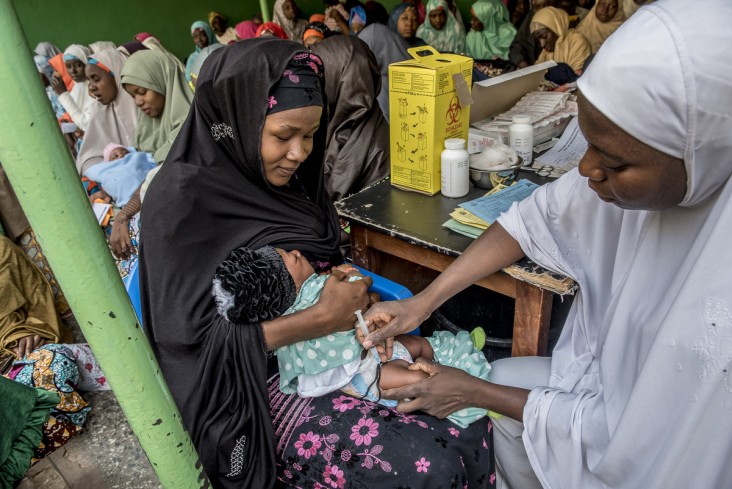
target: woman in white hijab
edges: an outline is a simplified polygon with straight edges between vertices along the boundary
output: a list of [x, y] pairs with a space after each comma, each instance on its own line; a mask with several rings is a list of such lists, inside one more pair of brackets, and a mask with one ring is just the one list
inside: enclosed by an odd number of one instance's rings
[[[731, 44], [732, 3], [727, 0], [709, 0], [703, 9], [690, 8], [686, 0], [660, 0], [640, 10], [608, 39], [580, 81], [580, 125], [590, 145], [578, 168], [511, 208], [426, 290], [410, 300], [374, 306], [365, 319], [391, 322], [369, 338], [376, 341], [410, 329], [454, 293], [525, 254], [542, 266], [575, 278], [580, 288], [551, 359], [534, 357], [505, 359], [494, 363], [489, 384], [448, 368], [421, 361], [416, 364], [431, 374], [429, 379], [405, 388], [382, 392], [384, 398], [412, 398], [399, 405], [402, 412], [420, 409], [440, 417], [468, 406], [482, 407], [505, 415], [495, 421], [494, 439], [500, 488], [732, 488], [732, 293], [732, 255], [729, 251], [732, 233], [732, 60], [709, 47]], [[606, 83], [620, 72], [628, 76], [622, 83]]]
[[72, 44], [65, 49], [63, 58], [70, 75], [74, 81], [74, 85], [71, 91], [67, 91], [63, 83], [54, 82], [53, 85], [58, 97], [59, 101], [70, 116], [74, 123], [83, 131], [88, 130], [92, 109], [96, 101], [89, 93], [88, 84], [85, 72], [85, 68], [88, 58], [91, 53], [89, 49], [85, 46], [77, 44]]
[[104, 160], [103, 153], [105, 147], [110, 143], [116, 143], [126, 147], [132, 145], [137, 123], [137, 108], [133, 99], [122, 87], [120, 79], [122, 70], [127, 59], [119, 50], [113, 49], [100, 52], [89, 57], [85, 71], [88, 79], [90, 93], [96, 100], [92, 107], [89, 128], [86, 132], [76, 160], [76, 167], [81, 177], [89, 167]]

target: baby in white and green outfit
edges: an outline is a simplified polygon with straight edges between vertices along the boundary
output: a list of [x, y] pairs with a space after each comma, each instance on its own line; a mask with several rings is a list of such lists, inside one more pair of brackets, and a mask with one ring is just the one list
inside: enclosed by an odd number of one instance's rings
[[[487, 380], [490, 367], [481, 351], [475, 349], [468, 333], [464, 332], [454, 335], [448, 332], [437, 332], [431, 339], [413, 335], [400, 335], [395, 338], [392, 359], [383, 365], [360, 345], [354, 330], [296, 343], [276, 349], [280, 374], [280, 389], [285, 393], [297, 393], [303, 397], [316, 397], [339, 389], [347, 394], [394, 408], [396, 401], [381, 399], [379, 390], [398, 387], [423, 380], [429, 376], [424, 372], [407, 370], [414, 358], [421, 357], [459, 368]], [[318, 301], [328, 275], [317, 275], [308, 261], [297, 251], [286, 251], [267, 246], [255, 251], [244, 248], [237, 249], [218, 267], [214, 281], [213, 293], [220, 313], [232, 322], [246, 321], [247, 309], [269, 307], [272, 318], [296, 312], [312, 306]], [[485, 410], [470, 408], [451, 414], [448, 419], [463, 427], [485, 415]], [[348, 280], [361, 280], [361, 274], [349, 264], [336, 267], [347, 274]], [[263, 287], [251, 282], [260, 279]]]

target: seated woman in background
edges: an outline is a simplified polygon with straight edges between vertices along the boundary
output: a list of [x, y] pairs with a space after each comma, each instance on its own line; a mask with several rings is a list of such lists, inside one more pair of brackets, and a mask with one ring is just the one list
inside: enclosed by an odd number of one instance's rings
[[313, 51], [322, 59], [325, 70], [325, 89], [328, 106], [328, 129], [325, 142], [324, 168], [326, 189], [331, 199], [335, 201], [354, 193], [388, 176], [390, 172], [389, 125], [375, 101], [380, 91], [382, 82], [378, 63], [366, 44], [356, 37], [338, 35], [325, 40], [313, 47]]
[[367, 25], [368, 21], [367, 15], [365, 10], [361, 5], [357, 5], [352, 7], [349, 14], [348, 23], [349, 29], [352, 35], [356, 35]]
[[273, 22], [265, 22], [258, 27], [255, 37], [276, 37], [282, 39], [288, 39], [287, 35], [280, 25]]
[[418, 16], [417, 9], [410, 3], [399, 3], [391, 12], [388, 25], [391, 30], [396, 33], [402, 38], [406, 48], [426, 45], [425, 41], [416, 36], [418, 25]]
[[[193, 94], [176, 64], [162, 53], [150, 50], [138, 52], [131, 56], [122, 70], [121, 81], [124, 88], [133, 99], [138, 109], [137, 124], [132, 146], [143, 152], [151, 152], [157, 165], [163, 163], [178, 132], [188, 113], [193, 98]], [[115, 217], [110, 238], [110, 245], [116, 257], [128, 260], [135, 251], [129, 232], [129, 221], [139, 212], [141, 201], [137, 191]], [[148, 178], [152, 179], [153, 173], [148, 173]]]
[[303, 35], [303, 43], [305, 47], [310, 48], [314, 45], [320, 42], [326, 38], [332, 36], [333, 34], [340, 35], [329, 30], [325, 23], [316, 21], [310, 21]]
[[180, 127], [188, 114], [193, 95], [184, 77], [173, 62], [163, 54], [150, 49], [133, 54], [126, 63], [121, 74], [121, 82], [124, 88], [133, 99], [138, 108], [137, 123], [134, 140], [132, 145], [141, 151], [153, 153], [156, 162], [160, 164], [164, 161]]
[[221, 488], [269, 488], [281, 485], [302, 487], [333, 486], [395, 487], [406, 483], [415, 489], [447, 487], [453, 482], [478, 488], [488, 487], [490, 477], [489, 424], [483, 420], [463, 429], [449, 422], [420, 415], [405, 417], [385, 407], [335, 394], [306, 399], [279, 393], [276, 361], [269, 376], [267, 352], [283, 346], [353, 328], [356, 310], [367, 306], [369, 279], [350, 283], [336, 270], [326, 282], [319, 301], [308, 309], [268, 321], [232, 323], [218, 313], [210, 288], [218, 265], [237, 247], [275, 246], [288, 250], [298, 249], [319, 273], [341, 263], [338, 216], [325, 190], [322, 166], [328, 123], [323, 101], [322, 60], [295, 42], [262, 38], [233, 44], [211, 56], [201, 72], [194, 104], [166, 163], [150, 186], [141, 214], [146, 227], [140, 266], [143, 317], [153, 350], [212, 485]]
[[53, 294], [50, 286], [41, 272], [22, 251], [7, 238], [0, 235], [0, 359], [7, 355], [13, 355], [16, 359], [21, 359], [38, 347], [46, 343], [72, 342], [71, 334], [63, 324], [55, 308]]
[[195, 51], [190, 54], [186, 62], [185, 75], [187, 81], [190, 81], [190, 69], [203, 48], [216, 43], [213, 32], [207, 23], [202, 21], [195, 21], [192, 25], [190, 30], [195, 46]]
[[507, 60], [509, 49], [516, 34], [516, 28], [511, 24], [507, 8], [498, 0], [480, 0], [471, 6], [471, 28], [466, 37], [466, 54], [476, 60], [483, 60], [487, 61], [497, 59]]
[[381, 23], [376, 22], [366, 26], [357, 36], [366, 44], [373, 54], [377, 62], [381, 75], [381, 88], [378, 93], [377, 100], [387, 122], [389, 122], [389, 113], [388, 66], [392, 63], [406, 60], [411, 58], [407, 51], [407, 43], [398, 33]]
[[209, 57], [212, 52], [224, 47], [224, 44], [216, 43], [201, 50], [198, 57], [193, 64], [190, 71], [190, 79], [189, 86], [194, 93], [199, 75], [204, 62]]
[[211, 11], [208, 15], [209, 24], [216, 37], [217, 42], [222, 44], [227, 45], [238, 40], [237, 33], [234, 27], [228, 26], [226, 17], [215, 11]]
[[426, 4], [427, 18], [423, 24], [418, 27], [417, 32], [417, 36], [440, 52], [460, 54], [465, 52], [466, 35], [464, 26], [458, 22], [454, 15], [450, 10], [445, 0], [431, 0]]
[[596, 53], [604, 41], [626, 20], [626, 16], [622, 6], [619, 4], [619, 0], [599, 0], [584, 19], [583, 19], [577, 28], [577, 31], [586, 37], [591, 44], [592, 54]]
[[575, 81], [580, 74], [586, 60], [591, 54], [591, 46], [589, 41], [581, 34], [569, 28], [569, 20], [567, 14], [563, 10], [553, 7], [546, 7], [536, 12], [532, 19], [531, 31], [536, 43], [542, 47], [542, 51], [537, 60], [537, 64], [545, 61], [552, 60], [561, 65], [553, 68], [547, 75], [547, 79], [559, 84]]
[[276, 0], [273, 13], [273, 22], [282, 28], [288, 39], [298, 42], [302, 44], [303, 34], [309, 21], [304, 19], [298, 18], [299, 11], [294, 0]]
[[137, 124], [137, 110], [133, 100], [122, 88], [120, 80], [120, 75], [127, 58], [119, 51], [113, 49], [94, 54], [88, 59], [85, 71], [88, 81], [90, 94], [97, 100], [92, 106], [88, 129], [86, 132], [76, 160], [76, 166], [80, 176], [83, 176], [86, 170], [93, 165], [102, 162], [104, 149], [109, 142], [113, 141], [126, 146], [132, 146], [134, 139], [135, 131]]

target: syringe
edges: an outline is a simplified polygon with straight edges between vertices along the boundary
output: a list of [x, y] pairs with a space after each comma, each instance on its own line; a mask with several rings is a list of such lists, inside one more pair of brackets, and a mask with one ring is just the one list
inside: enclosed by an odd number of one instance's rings
[[[361, 310], [357, 310], [355, 313], [357, 317], [359, 326], [364, 336], [368, 336], [370, 332], [367, 326], [367, 324], [363, 317]], [[379, 365], [381, 362], [379, 354], [377, 348], [374, 346], [369, 349], [369, 350]]]

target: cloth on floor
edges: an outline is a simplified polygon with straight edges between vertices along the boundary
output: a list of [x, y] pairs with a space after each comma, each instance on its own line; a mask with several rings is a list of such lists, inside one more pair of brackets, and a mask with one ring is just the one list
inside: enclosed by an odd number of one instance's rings
[[57, 394], [40, 389], [33, 389], [0, 376], [0, 426], [2, 426], [2, 436], [0, 436], [0, 488], [13, 487], [24, 476], [31, 464], [32, 457], [42, 438], [44, 425], [49, 416], [49, 410], [60, 400]]

